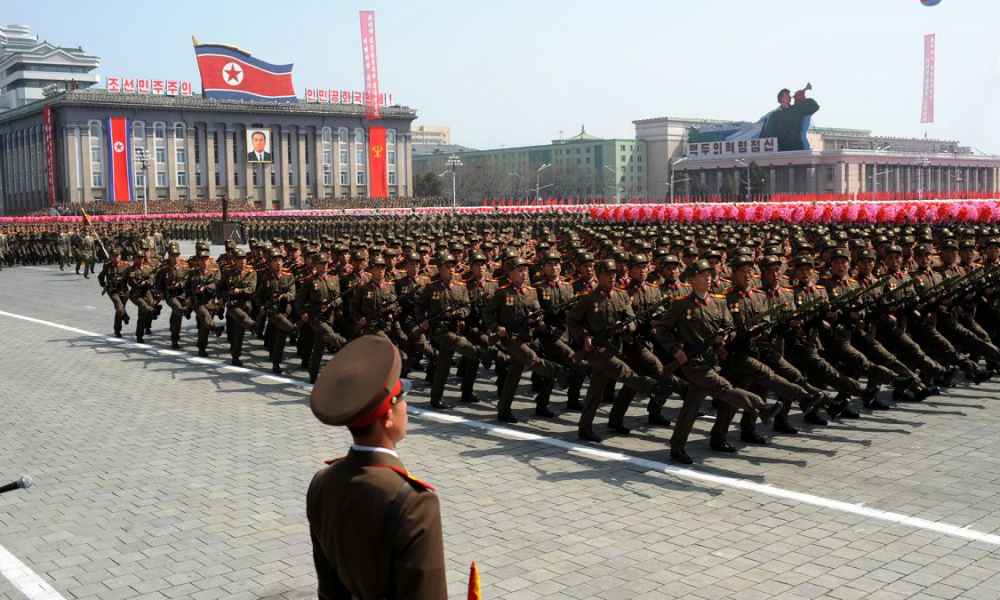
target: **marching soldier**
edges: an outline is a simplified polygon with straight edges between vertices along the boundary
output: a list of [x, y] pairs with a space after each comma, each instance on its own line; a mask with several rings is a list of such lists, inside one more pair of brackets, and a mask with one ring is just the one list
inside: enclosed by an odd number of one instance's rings
[[[493, 359], [492, 352], [476, 346], [459, 334], [461, 323], [470, 313], [470, 301], [466, 285], [454, 279], [455, 258], [449, 254], [442, 254], [436, 261], [439, 279], [425, 286], [415, 306], [415, 317], [422, 331], [430, 334], [432, 340], [438, 347], [432, 386], [430, 394], [432, 407], [444, 410], [451, 408], [443, 402], [443, 392], [451, 367], [451, 358], [456, 352], [471, 361], [481, 362], [485, 368], [490, 369]], [[462, 396], [467, 397], [473, 392], [463, 379]]]
[[335, 310], [343, 303], [340, 280], [328, 272], [329, 258], [326, 253], [318, 253], [313, 258], [315, 273], [304, 285], [305, 305], [308, 311], [309, 324], [313, 332], [314, 340], [308, 364], [310, 383], [315, 383], [323, 356], [324, 350], [337, 351], [346, 344], [346, 339], [335, 330]]
[[155, 289], [158, 296], [166, 302], [171, 311], [169, 322], [172, 349], [180, 349], [180, 339], [182, 320], [188, 307], [189, 301], [185, 294], [185, 285], [189, 270], [188, 263], [179, 257], [181, 253], [178, 243], [171, 243], [168, 247], [168, 258], [166, 262], [162, 263], [155, 276]]
[[269, 268], [260, 274], [256, 293], [258, 302], [270, 325], [269, 352], [273, 373], [282, 374], [281, 362], [288, 337], [295, 332], [295, 326], [291, 319], [292, 306], [295, 300], [296, 288], [294, 275], [283, 266], [284, 256], [280, 249], [274, 248], [270, 251]]
[[[635, 332], [634, 314], [627, 296], [620, 290], [615, 289], [616, 266], [613, 260], [604, 260], [597, 263], [598, 285], [567, 313], [567, 324], [571, 337], [582, 346], [581, 352], [592, 370], [591, 380], [578, 427], [578, 436], [583, 440], [600, 443], [601, 439], [593, 430], [593, 421], [606, 387], [610, 381], [620, 381], [624, 384], [651, 396], [651, 401], [662, 403], [669, 393], [670, 379], [665, 375], [659, 380], [635, 373], [621, 358], [623, 336], [629, 336]], [[610, 423], [609, 427], [619, 430], [618, 424]]]
[[102, 288], [102, 295], [107, 294], [113, 304], [115, 311], [113, 330], [116, 338], [122, 338], [121, 329], [123, 324], [131, 322], [126, 310], [126, 306], [128, 291], [127, 287], [126, 276], [129, 266], [121, 261], [121, 251], [112, 247], [110, 260], [104, 263], [98, 277], [99, 284]]
[[228, 276], [222, 282], [222, 295], [226, 302], [227, 323], [231, 323], [229, 335], [231, 362], [234, 366], [242, 366], [241, 355], [246, 329], [254, 330], [256, 324], [250, 315], [253, 311], [252, 298], [256, 291], [257, 283], [257, 275], [254, 269], [247, 265], [245, 250], [239, 248], [235, 248], [230, 250], [231, 265]]
[[128, 289], [128, 297], [138, 308], [138, 315], [136, 329], [136, 340], [140, 343], [144, 342], [144, 334], [150, 329], [156, 308], [153, 294], [155, 273], [152, 267], [147, 263], [145, 254], [137, 254], [134, 258], [134, 263], [125, 271], [125, 279]]
[[216, 336], [221, 335], [223, 328], [216, 322], [214, 317], [216, 309], [216, 291], [221, 279], [221, 275], [217, 267], [208, 265], [212, 255], [208, 249], [200, 249], [195, 256], [195, 267], [189, 270], [186, 286], [186, 294], [191, 301], [189, 310], [195, 313], [198, 332], [197, 342], [198, 356], [207, 357], [208, 332], [214, 332]]
[[[518, 419], [511, 413], [511, 406], [523, 370], [526, 366], [543, 378], [554, 380], [565, 389], [568, 370], [555, 363], [540, 357], [532, 346], [532, 329], [547, 330], [547, 325], [540, 318], [540, 309], [536, 289], [528, 285], [528, 263], [520, 257], [507, 261], [507, 268], [511, 281], [510, 285], [499, 289], [490, 299], [483, 312], [483, 317], [487, 330], [496, 332], [501, 341], [505, 353], [510, 356], [505, 373], [503, 389], [498, 402], [498, 419], [508, 423], [517, 423]], [[536, 415], [545, 416], [546, 411], [536, 406]]]
[[[657, 339], [667, 354], [674, 357], [689, 383], [670, 443], [670, 457], [681, 464], [692, 464], [692, 460], [686, 452], [685, 447], [703, 399], [710, 395], [738, 409], [754, 411], [765, 425], [769, 425], [783, 406], [779, 403], [769, 405], [758, 395], [736, 387], [721, 375], [720, 361], [729, 357], [724, 345], [733, 329], [733, 320], [724, 296], [714, 296], [709, 293], [711, 278], [715, 270], [707, 261], [699, 260], [689, 265], [687, 282], [692, 286], [693, 292], [685, 298], [675, 301], [656, 325]], [[727, 441], [714, 439], [709, 443], [713, 449], [728, 452], [734, 451]]]

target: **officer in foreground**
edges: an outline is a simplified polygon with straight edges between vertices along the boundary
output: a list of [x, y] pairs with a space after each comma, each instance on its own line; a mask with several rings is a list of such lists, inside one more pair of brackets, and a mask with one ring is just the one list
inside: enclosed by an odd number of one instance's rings
[[355, 440], [346, 457], [336, 459], [314, 476], [307, 495], [307, 507], [320, 599], [447, 598], [447, 592], [440, 507], [434, 488], [408, 474], [395, 449], [407, 430], [406, 396], [411, 382], [400, 378], [401, 360], [398, 348], [382, 336], [362, 336], [342, 348], [322, 371], [312, 391], [310, 407], [317, 418], [328, 425], [347, 426]]

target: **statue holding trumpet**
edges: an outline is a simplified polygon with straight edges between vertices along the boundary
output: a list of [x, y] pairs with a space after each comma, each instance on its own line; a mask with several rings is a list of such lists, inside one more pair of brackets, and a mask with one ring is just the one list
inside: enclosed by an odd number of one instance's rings
[[789, 89], [782, 89], [778, 94], [777, 98], [780, 106], [767, 116], [760, 137], [765, 138], [773, 137], [778, 139], [778, 151], [784, 151], [805, 150], [810, 148], [806, 134], [809, 128], [811, 116], [819, 110], [819, 105], [815, 100], [806, 98], [805, 92], [812, 89], [811, 84], [807, 84], [803, 89], [795, 92], [793, 97]]

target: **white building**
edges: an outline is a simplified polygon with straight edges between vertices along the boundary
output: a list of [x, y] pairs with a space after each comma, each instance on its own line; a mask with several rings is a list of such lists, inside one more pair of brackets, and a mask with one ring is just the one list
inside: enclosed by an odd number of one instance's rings
[[88, 88], [99, 82], [99, 75], [93, 72], [99, 65], [99, 58], [87, 54], [80, 48], [57, 47], [45, 41], [39, 42], [37, 35], [32, 35], [27, 25], [10, 25], [0, 28], [0, 111], [20, 107], [43, 98], [43, 89], [53, 84], [59, 91]]

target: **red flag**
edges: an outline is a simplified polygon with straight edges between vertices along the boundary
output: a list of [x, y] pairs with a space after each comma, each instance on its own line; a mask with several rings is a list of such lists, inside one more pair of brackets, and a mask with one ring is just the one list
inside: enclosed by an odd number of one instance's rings
[[109, 201], [114, 202], [127, 202], [133, 199], [132, 186], [131, 151], [130, 120], [123, 117], [111, 117], [106, 119], [108, 158], [108, 179]]
[[200, 44], [195, 46], [195, 50], [202, 81], [203, 94], [205, 98], [216, 99], [256, 100], [288, 102], [298, 102], [293, 86], [291, 73], [293, 65], [274, 65], [250, 56], [250, 54], [234, 47], [214, 44]]
[[371, 126], [369, 130], [369, 198], [383, 198], [388, 195], [387, 182], [386, 155], [386, 128]]

